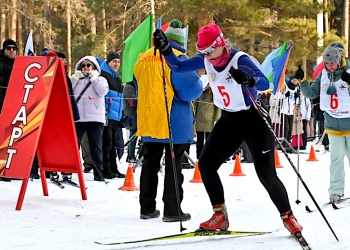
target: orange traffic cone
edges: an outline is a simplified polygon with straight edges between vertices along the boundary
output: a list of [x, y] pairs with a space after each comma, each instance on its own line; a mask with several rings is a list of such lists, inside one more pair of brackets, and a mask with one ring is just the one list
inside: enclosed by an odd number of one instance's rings
[[311, 145], [310, 154], [309, 155], [309, 159], [306, 160], [308, 161], [318, 161], [318, 159], [316, 157], [315, 151], [313, 145]]
[[230, 176], [245, 176], [244, 172], [243, 174], [242, 171], [241, 167], [240, 158], [238, 154], [236, 156], [235, 162], [234, 169], [233, 173], [230, 174]]
[[198, 167], [198, 160], [195, 165], [195, 169], [193, 179], [192, 179], [188, 182], [195, 183], [202, 183], [201, 175]]
[[279, 157], [277, 149], [276, 148], [274, 153], [275, 163], [275, 168], [283, 168], [283, 167], [280, 163]]
[[139, 191], [139, 188], [136, 187], [134, 181], [133, 170], [132, 165], [133, 164], [129, 163], [124, 183], [124, 186], [120, 187], [119, 190], [130, 191]]

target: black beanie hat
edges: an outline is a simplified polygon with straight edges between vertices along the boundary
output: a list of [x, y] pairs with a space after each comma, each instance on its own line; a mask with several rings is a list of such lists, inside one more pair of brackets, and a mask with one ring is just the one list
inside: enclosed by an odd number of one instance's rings
[[12, 39], [8, 39], [3, 42], [2, 51], [4, 51], [7, 46], [12, 45], [17, 47], [17, 43], [13, 40]]
[[117, 52], [110, 52], [107, 56], [107, 62], [106, 60], [107, 64], [114, 59], [118, 58], [119, 60], [120, 58], [120, 54]]

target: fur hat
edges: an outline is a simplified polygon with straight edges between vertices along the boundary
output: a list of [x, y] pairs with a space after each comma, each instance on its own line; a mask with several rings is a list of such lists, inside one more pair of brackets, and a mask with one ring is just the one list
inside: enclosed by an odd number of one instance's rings
[[215, 24], [209, 24], [200, 28], [198, 32], [197, 33], [197, 50], [204, 50], [209, 47], [213, 45], [217, 47], [218, 46], [224, 46], [226, 43], [222, 32], [219, 26]]
[[106, 59], [107, 64], [114, 59], [118, 58], [119, 60], [120, 58], [120, 54], [117, 52], [110, 52], [107, 56], [107, 61]]
[[182, 46], [184, 46], [185, 38], [185, 34], [183, 30], [182, 29], [182, 23], [181, 21], [177, 19], [173, 19], [170, 23], [168, 28], [165, 30], [165, 34], [168, 39], [173, 41], [181, 45]]
[[6, 47], [10, 45], [16, 46], [17, 48], [17, 43], [15, 41], [11, 39], [6, 39], [3, 43], [2, 47], [2, 51], [4, 52]]
[[323, 59], [324, 63], [337, 63], [339, 66], [340, 68], [341, 64], [341, 49], [337, 47], [329, 46], [325, 49], [325, 50], [323, 54]]

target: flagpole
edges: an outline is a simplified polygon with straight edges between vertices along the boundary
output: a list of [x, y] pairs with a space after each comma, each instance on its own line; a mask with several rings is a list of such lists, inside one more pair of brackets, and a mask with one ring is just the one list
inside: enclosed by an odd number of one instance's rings
[[151, 13], [153, 16], [153, 26], [152, 24], [153, 28], [153, 32], [156, 28], [155, 17], [155, 5], [154, 0], [150, 0], [151, 4]]

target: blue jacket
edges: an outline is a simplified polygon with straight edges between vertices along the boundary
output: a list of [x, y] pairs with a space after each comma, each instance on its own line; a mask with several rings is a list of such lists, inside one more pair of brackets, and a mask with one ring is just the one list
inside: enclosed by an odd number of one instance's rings
[[[174, 98], [172, 104], [170, 115], [170, 120], [173, 143], [176, 144], [185, 144], [193, 142], [194, 134], [194, 121], [195, 121], [193, 112], [192, 101], [196, 99], [201, 95], [202, 91], [202, 84], [199, 77], [195, 71], [192, 71], [184, 73], [171, 72], [171, 80], [173, 88], [175, 93]], [[158, 139], [150, 137], [143, 137], [143, 142], [152, 142], [167, 143], [170, 141], [167, 139]], [[176, 49], [182, 52], [185, 52], [185, 50], [177, 44], [170, 41], [171, 46]], [[187, 57], [181, 54], [178, 59], [183, 60], [187, 58]]]
[[111, 120], [119, 121], [122, 119], [124, 106], [123, 105], [123, 86], [121, 81], [119, 77], [118, 76], [118, 72], [115, 72], [111, 70], [106, 62], [103, 62], [100, 67], [101, 69], [101, 76], [105, 77], [107, 80], [109, 86], [109, 90], [107, 94], [105, 96], [105, 106], [107, 114], [107, 118]]
[[[255, 87], [248, 88], [251, 93], [256, 100], [258, 96], [257, 90], [263, 91], [269, 88], [269, 83], [266, 77], [262, 72], [251, 59], [247, 56], [244, 55], [239, 58], [238, 63], [238, 69], [239, 69], [248, 74], [255, 80]], [[180, 73], [202, 69], [205, 69], [204, 60], [205, 55], [200, 53], [184, 61], [179, 60], [173, 52], [165, 57], [169, 67], [170, 67], [173, 72], [178, 72]], [[242, 85], [242, 89], [246, 106], [253, 104], [249, 97], [244, 87]], [[239, 51], [233, 48], [230, 56], [230, 60]], [[225, 69], [226, 65], [222, 68], [214, 67], [219, 72]]]

